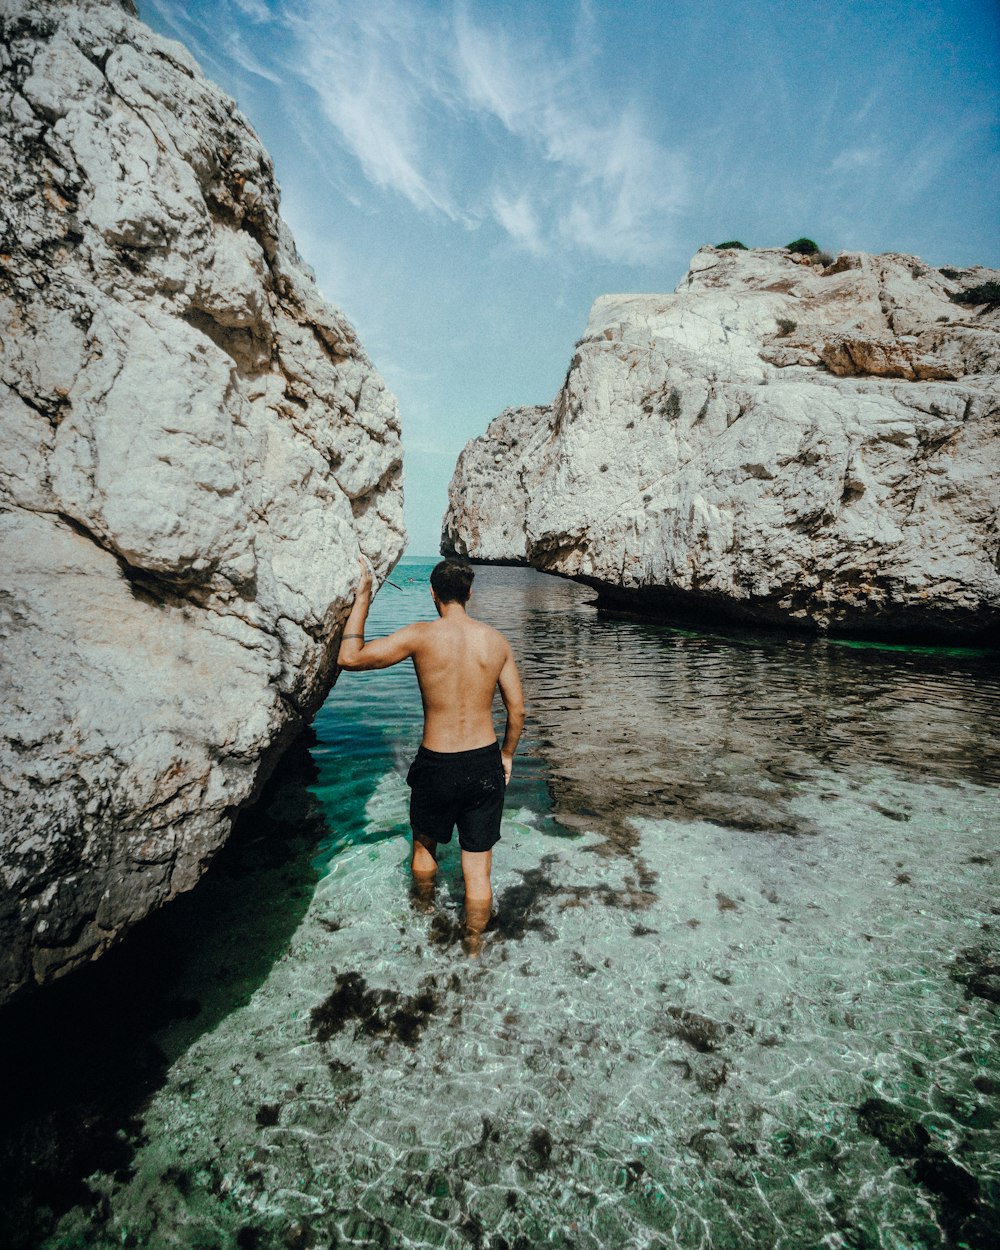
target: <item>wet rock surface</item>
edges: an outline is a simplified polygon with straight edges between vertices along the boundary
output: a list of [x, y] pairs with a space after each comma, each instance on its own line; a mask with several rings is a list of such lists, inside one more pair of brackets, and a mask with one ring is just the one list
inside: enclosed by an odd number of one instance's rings
[[0, 859], [0, 999], [91, 959], [157, 905], [193, 885], [287, 742], [318, 707], [333, 681], [334, 643], [352, 597], [359, 548], [384, 572], [402, 550], [399, 428], [395, 405], [344, 316], [323, 301], [281, 218], [271, 160], [233, 102], [208, 83], [183, 47], [151, 34], [128, 3], [6, 0], [0, 12], [0, 183], [2, 375], [0, 379], [0, 634], [4, 710], [0, 752], [0, 796], [6, 829]]
[[725, 620], [867, 635], [998, 639], [1000, 616], [1000, 449], [1000, 309], [955, 301], [998, 274], [982, 268], [935, 270], [903, 255], [845, 254], [824, 269], [780, 249], [745, 251], [702, 248], [673, 295], [600, 297], [553, 405], [506, 410], [462, 452], [450, 490], [441, 548], [483, 560], [522, 562], [592, 584], [607, 608], [698, 620]]

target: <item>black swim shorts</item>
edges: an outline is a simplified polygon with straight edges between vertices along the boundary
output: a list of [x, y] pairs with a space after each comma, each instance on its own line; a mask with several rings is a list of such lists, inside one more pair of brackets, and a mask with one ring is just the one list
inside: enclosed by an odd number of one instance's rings
[[411, 828], [423, 836], [441, 843], [448, 843], [457, 824], [461, 849], [472, 852], [488, 851], [499, 840], [501, 819], [506, 787], [499, 744], [495, 742], [482, 748], [458, 752], [436, 752], [421, 746], [408, 772], [407, 783], [411, 788], [410, 813]]

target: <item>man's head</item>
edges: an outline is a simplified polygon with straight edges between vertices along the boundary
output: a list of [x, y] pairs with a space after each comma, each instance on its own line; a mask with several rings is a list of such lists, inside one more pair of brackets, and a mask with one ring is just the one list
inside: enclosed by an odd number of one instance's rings
[[475, 574], [473, 568], [467, 563], [453, 559], [445, 559], [436, 565], [430, 574], [430, 584], [438, 603], [456, 602], [464, 605], [469, 599]]

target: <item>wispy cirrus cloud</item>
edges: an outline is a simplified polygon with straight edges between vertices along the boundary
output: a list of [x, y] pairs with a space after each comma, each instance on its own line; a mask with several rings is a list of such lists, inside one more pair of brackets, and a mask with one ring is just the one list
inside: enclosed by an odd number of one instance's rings
[[377, 2], [362, 6], [330, 0], [313, 0], [283, 9], [283, 19], [296, 39], [296, 56], [289, 68], [312, 88], [320, 102], [325, 117], [373, 186], [398, 192], [420, 210], [440, 212], [453, 220], [463, 216], [449, 189], [447, 173], [434, 156], [432, 118], [444, 99], [439, 60], [422, 15], [406, 4]]
[[228, 56], [242, 69], [251, 74], [264, 79], [275, 85], [281, 86], [284, 80], [283, 76], [278, 72], [266, 66], [261, 60], [247, 45], [246, 41], [235, 31], [227, 35], [223, 45]]
[[527, 192], [523, 191], [515, 197], [498, 188], [493, 193], [490, 203], [491, 210], [496, 220], [516, 243], [532, 254], [541, 255], [546, 251], [540, 223], [530, 196]]
[[[289, 68], [315, 92], [327, 120], [373, 186], [401, 194], [420, 210], [473, 224], [492, 219], [517, 245], [536, 255], [577, 248], [611, 260], [649, 260], [669, 244], [670, 218], [685, 200], [687, 182], [683, 159], [660, 143], [640, 111], [596, 90], [586, 38], [580, 38], [568, 52], [554, 51], [538, 35], [513, 41], [502, 26], [477, 16], [468, 4], [416, 8], [399, 0], [376, 0], [362, 7], [336, 0], [309, 0], [282, 8], [281, 18], [296, 39], [296, 56]], [[586, 7], [581, 12], [582, 31], [589, 26]]]
[[880, 163], [883, 157], [882, 148], [869, 144], [868, 146], [857, 146], [846, 148], [839, 152], [830, 165], [828, 172], [839, 174], [869, 170]]
[[254, 23], [265, 23], [271, 20], [273, 15], [264, 0], [234, 0], [237, 9]]
[[202, 66], [226, 69], [229, 61], [250, 74], [280, 86], [286, 81], [279, 68], [267, 66], [253, 50], [241, 32], [237, 14], [257, 25], [274, 20], [264, 0], [220, 0], [211, 22], [207, 21], [196, 11], [168, 0], [143, 0], [143, 6], [153, 9], [171, 34], [192, 51]]
[[550, 236], [613, 260], [648, 259], [662, 249], [670, 215], [684, 202], [687, 183], [682, 157], [664, 147], [653, 135], [640, 111], [594, 91], [595, 74], [588, 42], [581, 38], [576, 50], [562, 56], [536, 42], [512, 41], [503, 29], [475, 23], [467, 9], [459, 9], [455, 23], [454, 64], [464, 97], [480, 114], [498, 123], [518, 145], [514, 152], [534, 187], [537, 210], [546, 216]]

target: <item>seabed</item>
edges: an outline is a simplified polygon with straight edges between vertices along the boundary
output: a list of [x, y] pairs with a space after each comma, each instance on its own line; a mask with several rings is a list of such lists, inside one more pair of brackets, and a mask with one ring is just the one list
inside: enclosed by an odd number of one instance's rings
[[[69, 1195], [36, 1188], [17, 1246], [74, 1247], [448, 1247], [457, 1250], [760, 1247], [775, 1250], [997, 1246], [1000, 1203], [996, 785], [855, 758], [849, 770], [816, 754], [767, 772], [734, 742], [721, 742], [700, 785], [715, 794], [709, 818], [693, 818], [684, 793], [669, 816], [637, 786], [651, 768], [624, 753], [603, 772], [585, 749], [561, 778], [543, 763], [544, 750], [570, 722], [553, 702], [525, 755], [494, 860], [495, 916], [476, 959], [462, 952], [462, 888], [456, 847], [445, 855], [433, 901], [413, 899], [409, 886], [405, 766], [418, 710], [400, 701], [396, 723], [373, 730], [366, 702], [404, 688], [366, 685], [356, 713], [318, 721], [311, 774], [281, 774], [215, 878], [216, 901], [182, 900], [144, 959], [177, 951], [177, 967], [123, 1077], [133, 1101], [93, 1114], [104, 1152]], [[21, 1141], [46, 1164], [40, 1133], [62, 1123], [52, 1108]], [[133, 1059], [140, 1044], [152, 1050], [147, 1069]], [[619, 625], [646, 638], [653, 627]]]

